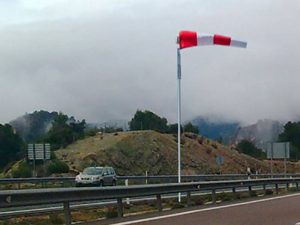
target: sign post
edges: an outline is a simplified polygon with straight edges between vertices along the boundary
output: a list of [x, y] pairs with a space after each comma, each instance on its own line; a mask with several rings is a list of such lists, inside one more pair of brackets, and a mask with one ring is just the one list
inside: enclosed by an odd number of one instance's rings
[[273, 143], [269, 143], [267, 147], [267, 159], [270, 159], [271, 161], [271, 174], [273, 177], [273, 159], [283, 159], [284, 161], [284, 174], [286, 177], [287, 171], [287, 159], [291, 158], [290, 157], [290, 143], [288, 142], [275, 142]]
[[28, 160], [32, 160], [33, 162], [33, 176], [36, 177], [36, 160], [43, 160], [44, 169], [45, 171], [45, 162], [46, 160], [50, 160], [50, 144], [48, 143], [44, 143], [42, 144], [28, 144], [28, 152], [27, 157], [28, 155]]

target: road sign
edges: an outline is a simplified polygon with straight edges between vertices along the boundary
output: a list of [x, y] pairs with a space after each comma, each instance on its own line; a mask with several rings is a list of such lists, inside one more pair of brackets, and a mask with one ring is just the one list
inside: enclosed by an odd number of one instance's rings
[[48, 143], [44, 143], [46, 144], [28, 144], [28, 159], [31, 160], [49, 160], [50, 158], [50, 144]]
[[219, 155], [217, 156], [216, 157], [216, 162], [219, 166], [223, 164], [224, 164], [224, 157]]
[[267, 158], [270, 159], [286, 159], [290, 158], [290, 143], [288, 142], [278, 142], [276, 143], [269, 143], [267, 146]]

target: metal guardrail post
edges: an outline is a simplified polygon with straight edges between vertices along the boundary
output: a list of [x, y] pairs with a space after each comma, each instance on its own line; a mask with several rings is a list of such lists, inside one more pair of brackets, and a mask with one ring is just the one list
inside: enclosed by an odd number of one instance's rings
[[[127, 178], [125, 181], [125, 186], [129, 186], [129, 181]], [[126, 198], [126, 204], [129, 205], [130, 203], [130, 199], [128, 198]]]
[[234, 187], [233, 186], [232, 191], [233, 197], [236, 198], [237, 197], [236, 192], [236, 188]]
[[191, 204], [191, 193], [189, 190], [187, 193], [187, 206], [188, 208]]
[[157, 196], [156, 194], [157, 202], [157, 207], [159, 212], [162, 212], [162, 203], [161, 196], [159, 193]]
[[299, 190], [299, 186], [297, 181], [296, 183], [296, 188], [297, 192]]
[[216, 190], [214, 189], [212, 189], [212, 203], [215, 204], [216, 204]]
[[64, 212], [65, 222], [66, 225], [71, 225], [72, 222], [71, 218], [71, 214], [69, 202], [64, 202], [63, 204], [64, 208]]
[[123, 205], [122, 198], [118, 198], [117, 201], [117, 207], [118, 215], [119, 219], [121, 217], [123, 217]]
[[288, 192], [289, 188], [289, 183], [286, 183], [286, 189]]
[[248, 186], [248, 189], [250, 193], [252, 190], [252, 186]]
[[278, 196], [279, 192], [279, 188], [278, 184], [275, 184], [276, 193]]
[[263, 190], [266, 191], [266, 184], [263, 184]]

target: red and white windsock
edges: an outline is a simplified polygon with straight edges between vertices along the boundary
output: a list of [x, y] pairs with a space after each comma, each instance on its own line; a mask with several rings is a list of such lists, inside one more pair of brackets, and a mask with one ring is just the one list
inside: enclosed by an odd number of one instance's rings
[[181, 31], [179, 34], [178, 41], [180, 49], [197, 46], [206, 45], [220, 45], [238, 47], [242, 48], [246, 48], [247, 46], [247, 42], [232, 39], [231, 37], [215, 34], [214, 35], [210, 34], [203, 35], [196, 32], [188, 31]]

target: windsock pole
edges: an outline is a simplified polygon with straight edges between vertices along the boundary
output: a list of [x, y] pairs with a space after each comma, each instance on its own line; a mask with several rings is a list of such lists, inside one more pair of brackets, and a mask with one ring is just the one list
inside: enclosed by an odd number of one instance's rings
[[[178, 134], [177, 138], [178, 150], [178, 183], [181, 183], [181, 59], [180, 50], [181, 49], [177, 48], [177, 110], [178, 122], [177, 120], [178, 128]], [[181, 202], [181, 194], [179, 191], [178, 196], [178, 202]]]

